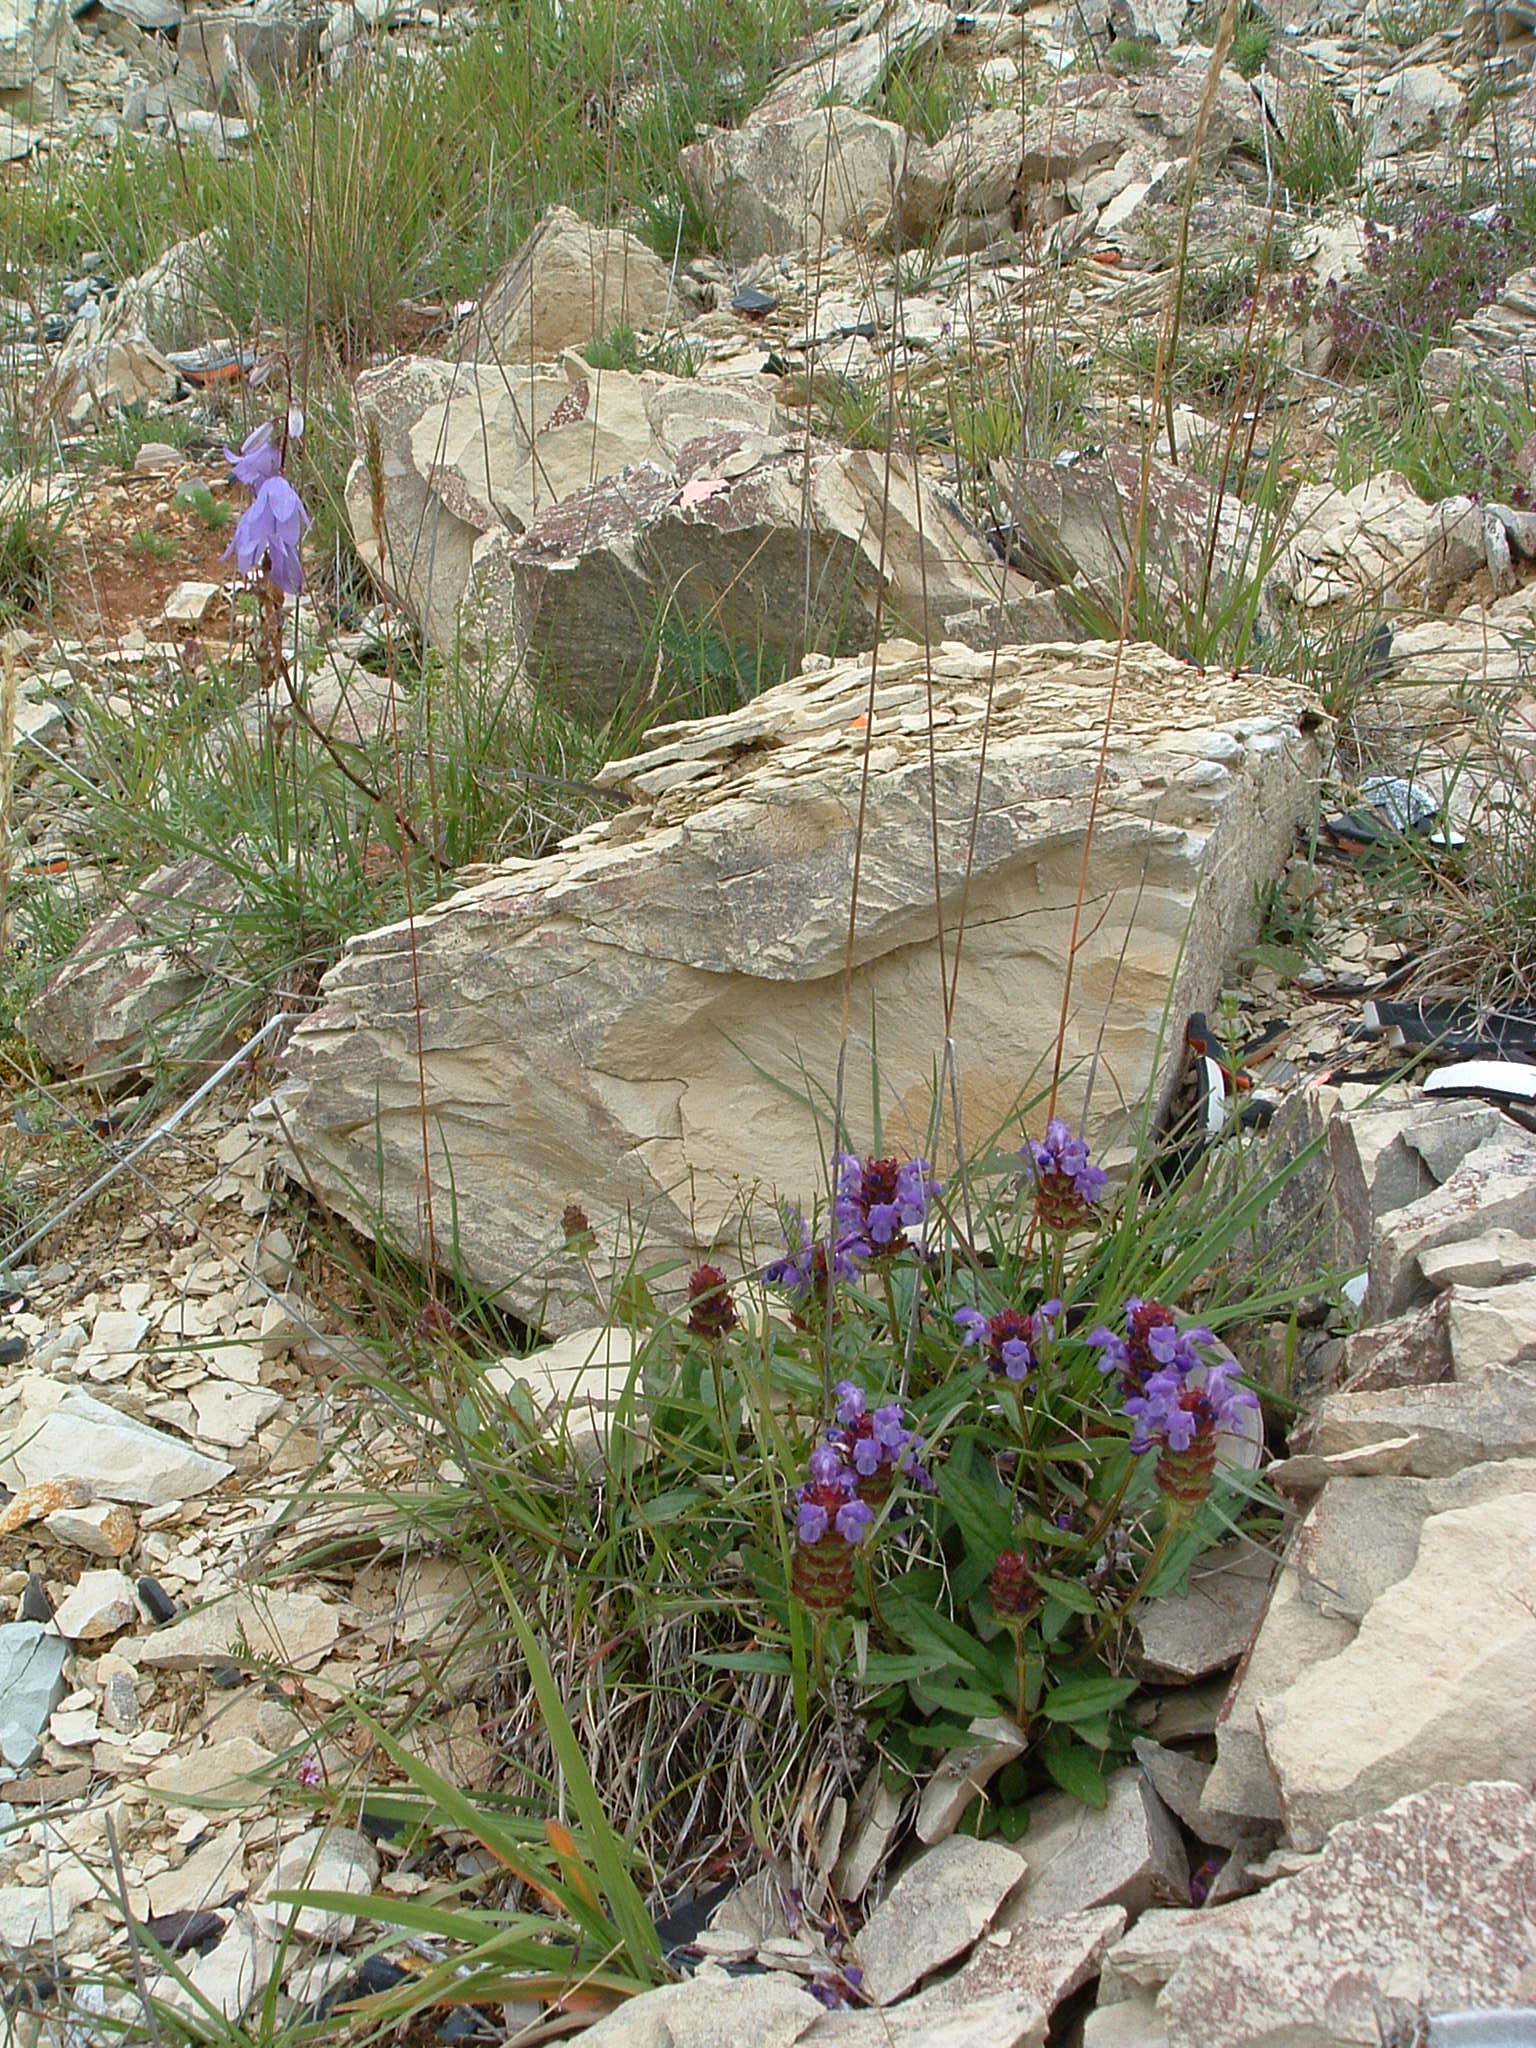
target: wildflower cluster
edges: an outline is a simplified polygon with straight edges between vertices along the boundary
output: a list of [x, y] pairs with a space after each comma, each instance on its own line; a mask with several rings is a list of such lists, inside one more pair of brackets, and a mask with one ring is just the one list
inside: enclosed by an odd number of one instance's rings
[[893, 1157], [859, 1159], [850, 1153], [839, 1153], [833, 1161], [839, 1175], [833, 1212], [841, 1241], [860, 1257], [873, 1259], [902, 1249], [906, 1232], [924, 1227], [929, 1203], [940, 1194], [927, 1160], [900, 1161]]
[[1210, 1492], [1219, 1437], [1240, 1428], [1242, 1409], [1257, 1407], [1256, 1396], [1234, 1383], [1235, 1366], [1225, 1359], [1208, 1365], [1200, 1358], [1199, 1347], [1215, 1344], [1214, 1334], [1203, 1326], [1180, 1332], [1170, 1311], [1159, 1303], [1128, 1300], [1126, 1335], [1100, 1328], [1089, 1339], [1101, 1350], [1100, 1370], [1119, 1373], [1123, 1409], [1134, 1425], [1130, 1448], [1137, 1455], [1157, 1451], [1157, 1484], [1170, 1503], [1184, 1509], [1198, 1505]]
[[1107, 1173], [1092, 1163], [1086, 1141], [1075, 1137], [1064, 1120], [1052, 1117], [1047, 1125], [1044, 1141], [1026, 1146], [1023, 1156], [1034, 1177], [1037, 1212], [1044, 1227], [1063, 1232], [1092, 1226], [1097, 1220], [1095, 1211], [1109, 1182]]
[[1457, 320], [1495, 299], [1505, 279], [1536, 257], [1536, 235], [1497, 206], [1469, 213], [1436, 198], [1416, 206], [1395, 230], [1369, 220], [1364, 225], [1364, 273], [1343, 281], [1331, 279], [1316, 294], [1304, 279], [1285, 290], [1288, 311], [1303, 318], [1316, 314], [1325, 322], [1340, 362], [1367, 372], [1391, 367], [1407, 349], [1415, 359], [1447, 337]]
[[1051, 1299], [1030, 1315], [1009, 1308], [990, 1317], [975, 1309], [965, 1308], [956, 1312], [953, 1320], [962, 1333], [962, 1344], [967, 1347], [980, 1347], [985, 1351], [990, 1370], [1019, 1385], [1032, 1380], [1047, 1345], [1053, 1340], [1062, 1306], [1060, 1299]]
[[791, 1297], [793, 1319], [801, 1328], [831, 1307], [833, 1287], [839, 1282], [850, 1282], [857, 1277], [864, 1254], [859, 1239], [844, 1237], [831, 1241], [813, 1237], [800, 1211], [792, 1210], [784, 1217], [785, 1250], [782, 1256], [767, 1263], [762, 1270], [763, 1280]]
[[852, 1551], [863, 1542], [898, 1476], [925, 1488], [932, 1484], [920, 1463], [922, 1440], [907, 1424], [899, 1404], [887, 1404], [870, 1411], [864, 1391], [846, 1379], [836, 1387], [835, 1420], [809, 1457], [806, 1480], [795, 1494], [796, 1538], [793, 1584], [797, 1596], [813, 1611], [824, 1614], [840, 1612], [852, 1597]]

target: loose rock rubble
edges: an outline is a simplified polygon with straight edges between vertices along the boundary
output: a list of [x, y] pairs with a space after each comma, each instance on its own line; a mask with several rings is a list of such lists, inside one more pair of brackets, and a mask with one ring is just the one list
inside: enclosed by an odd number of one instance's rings
[[[481, 660], [517, 693], [603, 713], [647, 676], [658, 600], [756, 650], [785, 681], [725, 717], [663, 730], [600, 779], [616, 813], [541, 859], [478, 872], [418, 921], [353, 937], [253, 1130], [226, 1100], [158, 1153], [152, 1190], [25, 1280], [24, 1359], [0, 1379], [0, 1947], [21, 1965], [130, 1982], [123, 1918], [194, 1925], [155, 1997], [250, 2026], [275, 1970], [290, 2017], [335, 1994], [367, 1932], [366, 1895], [410, 1896], [428, 1881], [367, 1825], [318, 1825], [295, 1793], [367, 1762], [318, 1729], [337, 1700], [436, 1659], [472, 1598], [454, 1557], [402, 1558], [327, 1497], [355, 1468], [408, 1470], [414, 1452], [346, 1386], [347, 1344], [277, 1185], [290, 1137], [312, 1188], [422, 1251], [422, 1096], [457, 1195], [457, 1255], [553, 1341], [484, 1370], [589, 1467], [619, 1428], [646, 1455], [647, 1418], [627, 1412], [632, 1340], [592, 1324], [587, 1272], [559, 1262], [561, 1204], [579, 1195], [605, 1243], [634, 1214], [663, 1259], [720, 1252], [740, 1195], [800, 1194], [817, 1153], [811, 1124], [750, 1074], [829, 1064], [859, 784], [871, 770], [853, 1007], [878, 1013], [887, 1128], [921, 1131], [940, 1028], [927, 800], [932, 735], [944, 873], [959, 876], [974, 814], [960, 1115], [975, 1130], [1011, 1112], [1053, 1041], [1070, 910], [1112, 672], [1117, 696], [1067, 1069], [1095, 1069], [1094, 1129], [1113, 1144], [1174, 1082], [1162, 1021], [1212, 1007], [1312, 804], [1334, 735], [1300, 685], [1100, 644], [1127, 598], [1244, 591], [1264, 634], [1368, 614], [1366, 697], [1448, 779], [1470, 749], [1468, 709], [1497, 698], [1500, 772], [1530, 778], [1536, 545], [1531, 448], [1514, 449], [1503, 487], [1427, 498], [1388, 468], [1344, 489], [1307, 468], [1273, 534], [1224, 477], [1225, 401], [1181, 397], [1142, 479], [1146, 411], [1103, 376], [1103, 337], [1146, 327], [1164, 304], [1208, 54], [1180, 0], [1013, 12], [902, 0], [832, 24], [739, 126], [700, 133], [677, 166], [720, 251], [669, 264], [626, 229], [551, 210], [515, 261], [431, 340], [360, 375], [346, 515], [387, 607], [349, 641], [301, 610], [294, 666], [310, 712], [341, 749], [386, 729], [394, 688], [371, 670], [378, 618]], [[593, 2042], [1248, 2048], [1415, 2041], [1424, 2014], [1531, 2006], [1536, 1764], [1536, 1142], [1502, 1109], [1346, 1084], [1296, 1090], [1332, 1262], [1355, 1276], [1356, 1321], [1309, 1332], [1288, 1454], [1265, 1473], [1289, 1507], [1273, 1553], [1237, 1538], [1140, 1615], [1128, 1648], [1142, 1734], [1099, 1811], [1042, 1793], [1017, 1846], [968, 1832], [1025, 1738], [988, 1719], [906, 1799], [872, 1766], [829, 1830], [817, 1896], [876, 2010], [830, 2011], [804, 1987], [825, 1955], [772, 1870], [755, 1871], [691, 1949], [689, 1975], [597, 2020]], [[413, 63], [458, 34], [464, 10], [120, 0], [82, 11], [26, 0], [0, 10], [0, 155], [58, 152], [85, 128], [238, 157], [272, 96], [394, 41]], [[1215, 80], [1189, 240], [1207, 277], [1270, 235], [1273, 157], [1317, 82], [1358, 135], [1377, 193], [1400, 201], [1531, 144], [1530, 11], [1494, 4], [1399, 55], [1342, 8], [1283, 20], [1261, 77]], [[202, 1014], [239, 901], [217, 864], [185, 860], [113, 900], [79, 877], [90, 928], [28, 1012], [29, 1039], [54, 1069], [103, 1086], [232, 1045]], [[66, 434], [139, 407], [186, 409], [190, 350], [223, 348], [203, 235], [128, 278], [68, 279], [47, 302], [7, 301], [9, 359]], [[942, 441], [892, 458], [822, 432], [825, 397], [982, 375], [1035, 319], [1042, 272], [1077, 255], [1051, 344], [1085, 383], [1075, 442], [993, 465], [1006, 520], [983, 532]], [[236, 625], [216, 578], [223, 541], [166, 588], [151, 632], [8, 642], [23, 781], [99, 694], [131, 711], [140, 683]], [[1443, 423], [1528, 384], [1536, 350], [1536, 271], [1519, 269], [1428, 356], [1421, 392]], [[942, 49], [987, 83], [970, 116], [930, 142], [873, 108], [893, 64]], [[1341, 366], [1318, 314], [1282, 339], [1305, 435], [1329, 435]], [[1364, 274], [1368, 242], [1354, 210], [1299, 227], [1287, 261], [1309, 289]], [[480, 1789], [495, 1763], [472, 1689], [422, 1737], [428, 1759]], [[168, 440], [142, 447], [109, 519], [209, 468]], [[681, 343], [697, 371], [597, 369], [583, 352], [619, 332], [652, 364]], [[1165, 53], [1148, 76], [1097, 68], [1134, 36]], [[849, 1099], [867, 1094], [874, 1047], [855, 1031]], [[344, 1554], [325, 1576], [298, 1560], [319, 1532]], [[1487, 107], [1479, 43], [1515, 88]], [[354, 1895], [359, 1911], [284, 1903], [300, 1890]]]

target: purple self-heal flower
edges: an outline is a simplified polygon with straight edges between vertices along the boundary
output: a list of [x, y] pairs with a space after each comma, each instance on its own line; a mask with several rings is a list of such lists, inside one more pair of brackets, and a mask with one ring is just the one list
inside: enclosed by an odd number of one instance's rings
[[1125, 1302], [1125, 1335], [1104, 1327], [1091, 1332], [1087, 1341], [1100, 1351], [1099, 1371], [1119, 1375], [1122, 1395], [1141, 1395], [1152, 1375], [1168, 1369], [1183, 1378], [1203, 1364], [1197, 1347], [1214, 1345], [1215, 1337], [1205, 1325], [1179, 1330], [1173, 1311], [1159, 1302], [1130, 1297]]
[[863, 1539], [874, 1519], [873, 1509], [861, 1499], [854, 1497], [848, 1501], [836, 1512], [835, 1523], [838, 1532], [849, 1545], [857, 1545]]
[[1041, 1349], [1055, 1334], [1055, 1325], [1063, 1303], [1052, 1298], [1031, 1315], [1009, 1308], [989, 1318], [973, 1308], [957, 1311], [954, 1320], [963, 1333], [962, 1342], [966, 1348], [979, 1347], [985, 1351], [990, 1369], [1019, 1384], [1027, 1380], [1036, 1369]]
[[839, 1175], [834, 1211], [840, 1227], [863, 1245], [867, 1256], [877, 1257], [900, 1249], [905, 1230], [923, 1225], [929, 1201], [940, 1192], [926, 1160], [916, 1159], [903, 1162], [893, 1157], [860, 1159], [849, 1153], [838, 1153], [833, 1161]]
[[254, 493], [264, 483], [279, 473], [282, 467], [283, 453], [274, 423], [267, 420], [254, 429], [246, 438], [237, 454], [226, 446], [222, 452], [235, 480]]
[[277, 588], [292, 597], [302, 588], [303, 574], [299, 551], [302, 534], [312, 522], [298, 494], [282, 475], [268, 476], [239, 520], [225, 559], [233, 554], [242, 575], [250, 576], [264, 570]]
[[825, 1239], [814, 1239], [799, 1210], [791, 1210], [784, 1218], [786, 1249], [782, 1256], [767, 1263], [761, 1271], [764, 1281], [785, 1291], [796, 1304], [794, 1320], [803, 1327], [805, 1310], [826, 1306], [834, 1283], [856, 1279], [864, 1247], [856, 1240], [842, 1236], [830, 1249]]
[[1097, 1220], [1093, 1212], [1109, 1182], [1107, 1174], [1091, 1162], [1087, 1141], [1076, 1137], [1063, 1119], [1050, 1118], [1043, 1142], [1026, 1145], [1021, 1156], [1033, 1173], [1036, 1189], [1036, 1207], [1042, 1223], [1051, 1230], [1066, 1231], [1089, 1226]]
[[860, 1495], [875, 1504], [885, 1499], [898, 1473], [925, 1489], [930, 1483], [917, 1458], [923, 1442], [907, 1425], [899, 1404], [885, 1404], [870, 1413], [864, 1391], [851, 1381], [842, 1381], [834, 1389], [838, 1397], [834, 1425], [827, 1440], [853, 1470]]

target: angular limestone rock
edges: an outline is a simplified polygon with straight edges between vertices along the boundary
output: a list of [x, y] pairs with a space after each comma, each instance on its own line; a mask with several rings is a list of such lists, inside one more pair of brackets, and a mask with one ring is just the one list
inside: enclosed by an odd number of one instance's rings
[[65, 1476], [87, 1482], [99, 1498], [148, 1507], [200, 1497], [217, 1485], [233, 1470], [228, 1463], [204, 1456], [173, 1435], [132, 1418], [79, 1389], [32, 1372], [16, 1383], [16, 1403], [0, 1413], [0, 1484], [17, 1487]]
[[674, 289], [670, 269], [636, 237], [621, 228], [594, 228], [567, 207], [552, 208], [482, 302], [469, 339], [475, 356], [510, 363], [551, 360], [623, 328], [659, 333], [689, 307]]
[[1178, 1827], [1138, 1767], [1117, 1772], [1110, 1777], [1108, 1803], [1101, 1811], [1089, 1808], [1065, 1793], [1050, 1793], [1032, 1802], [1026, 1842], [1029, 1877], [1002, 1914], [1002, 1922], [1027, 1941], [1032, 1924], [1104, 1905], [1119, 1905], [1133, 1915], [1155, 1903], [1165, 1905], [1188, 1898], [1189, 1867]]
[[824, 2007], [794, 1980], [774, 1974], [730, 1978], [720, 1971], [706, 1968], [681, 1983], [662, 1986], [623, 2003], [584, 2033], [590, 2048], [704, 2048], [722, 2048], [723, 2043], [751, 2043], [753, 2048], [792, 2048], [824, 2012]]
[[1507, 1230], [1527, 1239], [1536, 1238], [1536, 1139], [1501, 1118], [1501, 1131], [1465, 1154], [1439, 1186], [1378, 1223], [1371, 1254], [1367, 1307], [1373, 1320], [1382, 1321], [1429, 1299], [1433, 1290], [1420, 1265], [1422, 1255], [1495, 1230]]
[[[778, 1241], [771, 1197], [807, 1201], [820, 1174], [816, 1122], [792, 1091], [830, 1084], [837, 1060], [842, 973], [870, 682], [868, 656], [806, 673], [727, 716], [654, 734], [652, 750], [603, 773], [632, 807], [539, 862], [509, 862], [417, 919], [352, 941], [326, 982], [323, 1006], [294, 1035], [282, 1118], [315, 1182], [364, 1228], [382, 1212], [398, 1243], [423, 1246], [421, 1085], [425, 1085], [433, 1185], [452, 1190], [457, 1259], [557, 1332], [590, 1321], [590, 1279], [562, 1244], [561, 1202], [583, 1203], [606, 1265], [616, 1240], [644, 1219], [647, 1265], [737, 1243], [742, 1198], [758, 1191], [764, 1257]], [[1294, 685], [1199, 676], [1159, 651], [1132, 646], [1123, 657], [1067, 1032], [1066, 1071], [1082, 1078], [1095, 1059], [1094, 1137], [1112, 1142], [1168, 1079], [1162, 1019], [1207, 1005], [1252, 913], [1255, 882], [1278, 871], [1310, 797], [1318, 754], [1307, 701]], [[959, 1075], [965, 1131], [997, 1130], [1049, 1070], [1113, 648], [1005, 650], [998, 656], [960, 996]], [[923, 1150], [943, 1032], [934, 930], [927, 674], [921, 656], [887, 648], [875, 691], [845, 1092], [856, 1123], [870, 1099], [869, 1025], [877, 1031], [884, 1128], [890, 1145]], [[947, 647], [933, 657], [933, 761], [946, 924], [958, 915], [993, 657]]]
[[[853, 239], [895, 239], [920, 233], [933, 219], [927, 207], [915, 211], [905, 191], [909, 142], [904, 128], [851, 107], [837, 106], [777, 121], [754, 121], [737, 130], [715, 129], [679, 153], [680, 171], [735, 262], [745, 262], [766, 254], [800, 254], [832, 242]], [[919, 181], [923, 197], [931, 206], [929, 180]]]
[[672, 470], [644, 465], [563, 501], [518, 536], [492, 529], [475, 546], [464, 611], [466, 640], [474, 649], [509, 649], [545, 687], [597, 714], [611, 709], [620, 694], [649, 680], [657, 662], [656, 620], [665, 611], [673, 631], [696, 628], [725, 643], [745, 673], [765, 659], [792, 662], [809, 649], [871, 645], [878, 631], [926, 642], [946, 613], [991, 602], [998, 588], [995, 560], [930, 484], [901, 461], [839, 448], [759, 453], [759, 437], [730, 430], [690, 444]]
[[1353, 1642], [1337, 1656], [1312, 1667], [1281, 1693], [1259, 1697], [1257, 1709], [1289, 1836], [1299, 1848], [1317, 1848], [1337, 1824], [1372, 1812], [1427, 1783], [1464, 1783], [1513, 1766], [1526, 1773], [1536, 1767], [1536, 1561], [1532, 1553], [1533, 1498], [1520, 1490], [1425, 1520], [1411, 1570], [1372, 1602]]
[[1290, 2048], [1337, 2048], [1337, 2044], [1377, 2042], [1384, 2014], [1461, 2010], [1471, 2001], [1486, 2011], [1525, 2003], [1529, 1995], [1530, 1894], [1536, 1863], [1536, 1803], [1519, 1783], [1485, 1782], [1429, 1789], [1337, 1830], [1314, 1865], [1252, 1897], [1198, 1917], [1157, 2001], [1157, 2015], [1170, 2041], [1210, 2048], [1245, 2048], [1282, 2041]]
[[1233, 1665], [1249, 1646], [1265, 1604], [1274, 1572], [1274, 1560], [1245, 1542], [1233, 1542], [1213, 1548], [1191, 1568], [1185, 1594], [1155, 1599], [1136, 1611], [1133, 1654], [1137, 1671], [1144, 1678], [1166, 1683], [1187, 1684]]
[[194, 1669], [223, 1662], [243, 1643], [249, 1654], [271, 1658], [284, 1666], [312, 1668], [336, 1640], [340, 1629], [340, 1610], [314, 1593], [273, 1589], [259, 1593], [243, 1592], [180, 1617], [145, 1639], [138, 1653], [140, 1664], [174, 1670]]
[[[515, 537], [552, 507], [622, 471], [643, 463], [670, 475], [687, 445], [730, 428], [738, 434], [733, 462], [749, 467], [768, 449], [780, 448], [783, 423], [770, 394], [747, 382], [673, 378], [654, 373], [596, 372], [574, 355], [559, 368], [532, 371], [494, 363], [448, 363], [425, 357], [405, 357], [360, 377], [356, 389], [358, 458], [348, 477], [345, 501], [359, 553], [434, 645], [452, 646], [477, 542], [486, 534]], [[370, 439], [377, 440], [382, 506], [376, 509], [369, 456]]]
[[1018, 1852], [1004, 1843], [955, 1835], [927, 1850], [907, 1868], [860, 1932], [857, 1944], [866, 1992], [879, 2004], [892, 2003], [930, 1973], [969, 1949], [1024, 1878], [1027, 1864]]

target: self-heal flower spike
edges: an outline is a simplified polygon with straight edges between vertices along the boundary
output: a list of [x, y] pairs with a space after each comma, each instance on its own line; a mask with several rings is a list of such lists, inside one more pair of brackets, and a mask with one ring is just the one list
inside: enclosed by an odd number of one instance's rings
[[1034, 1175], [1037, 1213], [1047, 1229], [1062, 1232], [1093, 1226], [1097, 1221], [1096, 1209], [1109, 1180], [1104, 1170], [1092, 1164], [1086, 1140], [1075, 1137], [1064, 1119], [1052, 1118], [1047, 1124], [1044, 1142], [1027, 1144], [1021, 1155]]
[[1172, 1310], [1158, 1302], [1129, 1297], [1125, 1303], [1125, 1335], [1102, 1327], [1091, 1332], [1087, 1341], [1100, 1350], [1099, 1370], [1104, 1373], [1118, 1373], [1122, 1395], [1140, 1395], [1154, 1372], [1170, 1368], [1185, 1376], [1202, 1364], [1197, 1348], [1215, 1343], [1213, 1332], [1201, 1325], [1180, 1332]]
[[1043, 1597], [1029, 1556], [1022, 1550], [1010, 1550], [999, 1554], [989, 1578], [989, 1592], [994, 1607], [1000, 1616], [1012, 1621], [1026, 1620], [1043, 1606]]
[[739, 1319], [724, 1271], [712, 1265], [703, 1264], [690, 1274], [687, 1284], [689, 1307], [687, 1327], [692, 1334], [717, 1341], [739, 1325]]
[[856, 1493], [856, 1476], [835, 1445], [827, 1441], [812, 1450], [807, 1464], [808, 1478], [795, 1495], [796, 1541], [791, 1581], [794, 1594], [811, 1610], [824, 1615], [841, 1612], [853, 1594], [853, 1551], [862, 1541], [874, 1519], [874, 1510]]
[[921, 1227], [926, 1218], [928, 1203], [940, 1193], [927, 1160], [900, 1161], [893, 1157], [859, 1159], [850, 1153], [838, 1153], [833, 1162], [839, 1174], [834, 1211], [840, 1229], [864, 1245], [868, 1257], [878, 1257], [901, 1249], [906, 1229]]
[[827, 1309], [835, 1283], [857, 1278], [859, 1259], [864, 1256], [864, 1246], [855, 1239], [841, 1237], [829, 1248], [826, 1238], [814, 1238], [799, 1211], [790, 1211], [784, 1221], [786, 1249], [782, 1256], [765, 1264], [762, 1274], [764, 1281], [791, 1296], [793, 1320], [804, 1329], [808, 1318]]
[[835, 1426], [829, 1431], [827, 1440], [853, 1469], [860, 1498], [874, 1507], [884, 1502], [898, 1474], [927, 1491], [933, 1483], [919, 1461], [924, 1440], [907, 1427], [899, 1404], [887, 1404], [869, 1412], [864, 1391], [847, 1379], [836, 1385]]
[[1210, 1493], [1219, 1436], [1239, 1429], [1241, 1411], [1258, 1406], [1255, 1394], [1232, 1383], [1235, 1367], [1224, 1361], [1202, 1371], [1198, 1381], [1170, 1366], [1152, 1375], [1142, 1394], [1132, 1396], [1123, 1404], [1134, 1425], [1131, 1448], [1134, 1453], [1157, 1452], [1156, 1482], [1172, 1507], [1191, 1509]]
[[299, 551], [302, 535], [312, 523], [299, 495], [281, 474], [273, 474], [261, 484], [251, 504], [240, 517], [225, 559], [233, 554], [242, 575], [250, 576], [265, 571], [274, 586], [291, 597], [302, 588], [303, 574]]
[[1056, 1335], [1055, 1326], [1063, 1305], [1059, 1299], [1051, 1299], [1030, 1315], [1009, 1308], [989, 1318], [980, 1311], [968, 1308], [955, 1312], [955, 1322], [962, 1332], [962, 1344], [969, 1348], [981, 1347], [985, 1353], [991, 1370], [1021, 1385], [1035, 1373], [1043, 1347]]

